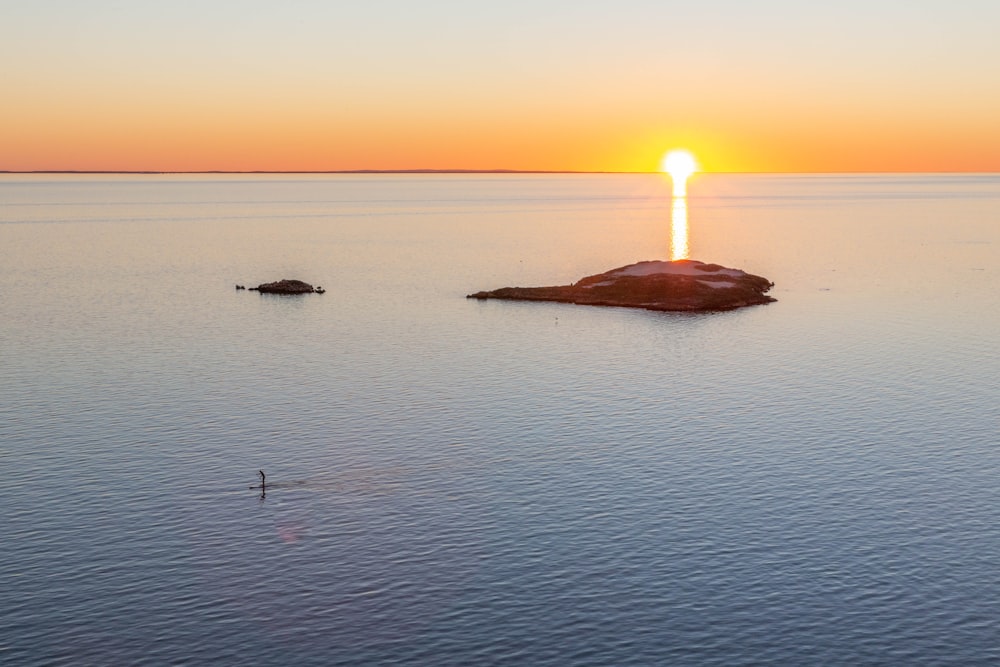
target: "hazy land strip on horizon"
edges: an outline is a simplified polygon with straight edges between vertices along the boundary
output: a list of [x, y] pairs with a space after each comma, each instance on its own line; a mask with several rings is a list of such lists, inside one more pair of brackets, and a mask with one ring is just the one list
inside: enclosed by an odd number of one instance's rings
[[[382, 174], [388, 175], [399, 174], [539, 174], [614, 175], [663, 174], [663, 171], [605, 171], [549, 170], [485, 169], [400, 169], [310, 170], [53, 170], [0, 170], [0, 174], [32, 174], [127, 175], [161, 175], [184, 174], [224, 175], [231, 174], [258, 175], [307, 174], [321, 175]], [[859, 170], [853, 171], [834, 170], [830, 171], [724, 171], [699, 172], [705, 174], [731, 175], [800, 174], [822, 174], [826, 175], [847, 174], [947, 174], [965, 175], [986, 174], [1000, 174], [1000, 170], [996, 171], [964, 171], [954, 170], [932, 171], [919, 170], [909, 171], [902, 170], [880, 171]]]
[[0, 174], [145, 174], [149, 175], [166, 174], [508, 174], [600, 174], [623, 173], [660, 173], [658, 172], [621, 172], [554, 170], [470, 169], [407, 169], [387, 170], [359, 169], [357, 170], [195, 170], [191, 171], [159, 170], [0, 170]]

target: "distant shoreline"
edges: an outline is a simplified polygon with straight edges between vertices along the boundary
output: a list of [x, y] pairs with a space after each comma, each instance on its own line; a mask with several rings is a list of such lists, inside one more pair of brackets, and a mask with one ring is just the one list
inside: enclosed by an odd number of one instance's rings
[[520, 170], [498, 169], [486, 170], [464, 169], [410, 169], [388, 170], [361, 169], [359, 170], [292, 170], [288, 171], [264, 170], [231, 171], [225, 170], [205, 170], [183, 171], [161, 170], [0, 170], [0, 174], [125, 174], [148, 175], [175, 174], [340, 174], [640, 174], [645, 173], [654, 174], [659, 172], [566, 171], [546, 170]]
[[[360, 169], [356, 170], [292, 170], [288, 171], [258, 170], [239, 171], [217, 170], [174, 171], [170, 170], [0, 170], [0, 174], [27, 175], [35, 174], [40, 175], [350, 175], [354, 174], [371, 175], [426, 175], [447, 174], [545, 175], [666, 175], [658, 171], [581, 171], [559, 170], [469, 169], [401, 169], [389, 170]], [[900, 174], [917, 175], [948, 174], [955, 175], [1000, 174], [1000, 171], [831, 171], [793, 172], [789, 171], [733, 172], [700, 172], [701, 174], [756, 175], [789, 175], [802, 174], [833, 175]]]

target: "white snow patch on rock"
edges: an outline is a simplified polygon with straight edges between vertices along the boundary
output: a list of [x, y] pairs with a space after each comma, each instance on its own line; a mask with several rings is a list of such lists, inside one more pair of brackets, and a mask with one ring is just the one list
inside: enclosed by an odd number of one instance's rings
[[746, 275], [745, 272], [735, 269], [720, 268], [716, 271], [706, 271], [697, 267], [703, 267], [705, 263], [694, 260], [678, 260], [673, 262], [667, 261], [650, 261], [642, 262], [625, 267], [609, 274], [613, 276], [643, 276], [657, 274], [667, 274], [699, 277], [712, 276], [727, 276], [737, 278]]

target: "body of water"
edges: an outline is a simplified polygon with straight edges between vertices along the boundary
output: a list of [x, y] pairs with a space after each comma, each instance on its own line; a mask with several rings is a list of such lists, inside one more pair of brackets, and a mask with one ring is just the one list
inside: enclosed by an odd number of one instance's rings
[[[997, 664], [1000, 651], [1000, 175], [701, 175], [688, 184], [686, 241], [692, 258], [745, 269], [773, 280], [776, 303], [724, 313], [678, 314], [554, 304], [466, 300], [469, 292], [506, 286], [563, 284], [636, 261], [671, 257], [671, 183], [656, 175], [33, 176], [0, 175], [0, 527], [0, 661], [6, 664], [521, 665]], [[233, 289], [293, 277], [326, 287], [326, 294], [284, 298]], [[273, 485], [264, 498], [252, 489], [259, 468]]]

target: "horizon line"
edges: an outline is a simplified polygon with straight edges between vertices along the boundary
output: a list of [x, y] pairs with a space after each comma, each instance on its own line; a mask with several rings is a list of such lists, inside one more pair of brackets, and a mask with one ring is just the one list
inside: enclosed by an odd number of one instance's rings
[[[180, 174], [203, 175], [213, 174], [226, 175], [232, 174], [261, 175], [276, 174], [313, 174], [317, 175], [354, 174], [513, 174], [638, 175], [667, 174], [661, 171], [612, 171], [505, 169], [361, 169], [339, 170], [83, 170], [61, 169], [27, 170], [0, 170], [0, 174], [23, 174], [140, 175], [167, 175]], [[727, 175], [744, 174], [750, 175], [759, 174], [1000, 174], [1000, 171], [958, 170], [932, 171], [919, 170], [909, 171], [868, 170], [832, 170], [828, 171], [700, 171], [696, 174], [723, 174]]]

